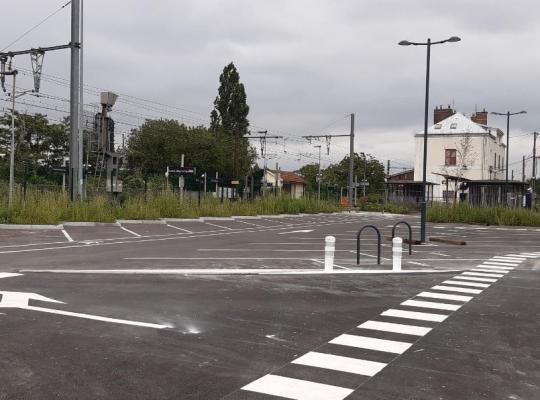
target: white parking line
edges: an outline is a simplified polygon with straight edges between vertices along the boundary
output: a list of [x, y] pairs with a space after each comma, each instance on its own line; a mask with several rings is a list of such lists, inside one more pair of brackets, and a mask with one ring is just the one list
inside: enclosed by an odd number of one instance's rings
[[426, 308], [443, 310], [454, 311], [458, 310], [462, 306], [452, 304], [432, 302], [426, 301], [411, 300], [407, 300], [401, 303], [402, 306], [409, 306], [413, 307]]
[[447, 315], [428, 313], [419, 312], [407, 311], [396, 309], [390, 309], [385, 311], [380, 315], [384, 316], [400, 318], [413, 319], [425, 321], [440, 322], [444, 321], [447, 317]]
[[178, 227], [173, 225], [167, 224], [166, 225], [167, 227], [178, 230], [188, 233], [193, 233], [192, 231]]
[[74, 242], [74, 240], [72, 238], [64, 228], [62, 231], [61, 229], [61, 231], [66, 238], [69, 242]]
[[411, 347], [413, 343], [409, 343], [397, 341], [380, 339], [370, 337], [346, 334], [343, 334], [333, 339], [328, 343], [352, 347], [372, 350], [392, 353], [401, 354]]
[[471, 269], [471, 271], [480, 272], [487, 272], [485, 273], [491, 272], [495, 272], [503, 274], [506, 274], [510, 272], [511, 271], [503, 270], [493, 270], [485, 268], [473, 268], [475, 269]]
[[250, 391], [274, 396], [283, 397], [290, 399], [303, 400], [342, 400], [351, 394], [354, 390], [331, 385], [323, 384], [315, 382], [273, 375], [269, 374], [250, 383], [242, 388], [242, 390]]
[[417, 297], [423, 297], [439, 299], [448, 300], [460, 301], [467, 302], [473, 299], [473, 297], [469, 296], [456, 295], [439, 293], [429, 292], [422, 292], [418, 294], [417, 293]]
[[122, 226], [120, 226], [120, 230], [121, 229], [131, 234], [136, 237], [141, 237], [143, 236], [139, 234], [126, 228]]
[[379, 331], [391, 332], [394, 333], [405, 334], [417, 336], [423, 336], [430, 332], [432, 328], [410, 325], [393, 323], [376, 321], [370, 321], [365, 322], [357, 327], [360, 328]]
[[388, 364], [383, 363], [348, 357], [316, 352], [309, 352], [291, 362], [297, 364], [339, 371], [366, 376], [374, 376]]

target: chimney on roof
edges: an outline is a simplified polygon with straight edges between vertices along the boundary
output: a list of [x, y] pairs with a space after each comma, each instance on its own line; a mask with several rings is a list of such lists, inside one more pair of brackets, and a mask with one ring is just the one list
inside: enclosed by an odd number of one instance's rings
[[454, 111], [450, 105], [444, 109], [442, 105], [437, 107], [434, 110], [434, 124], [436, 124], [449, 117], [455, 114], [455, 109]]
[[487, 125], [488, 112], [487, 112], [484, 107], [483, 111], [477, 112], [479, 111], [475, 112], [471, 117], [471, 120], [476, 123], [482, 125]]

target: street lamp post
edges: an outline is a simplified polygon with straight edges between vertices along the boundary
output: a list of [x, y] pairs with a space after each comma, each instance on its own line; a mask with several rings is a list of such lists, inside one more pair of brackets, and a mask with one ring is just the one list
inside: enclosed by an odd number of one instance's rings
[[505, 113], [491, 112], [491, 114], [503, 116], [507, 116], [507, 124], [506, 153], [505, 168], [506, 172], [505, 177], [505, 188], [506, 204], [508, 201], [508, 193], [509, 171], [508, 167], [509, 165], [509, 130], [510, 116], [521, 114], [526, 114], [526, 111], [522, 110], [522, 111], [512, 113], [512, 112], [508, 111]]
[[402, 46], [427, 46], [426, 75], [425, 98], [424, 123], [424, 137], [423, 160], [422, 182], [421, 211], [421, 241], [423, 244], [426, 240], [426, 228], [427, 206], [426, 197], [427, 175], [427, 145], [428, 133], [429, 95], [430, 65], [430, 57], [431, 45], [440, 44], [448, 42], [457, 42], [461, 40], [458, 36], [453, 36], [444, 40], [432, 42], [429, 37], [426, 42], [412, 42], [405, 40], [400, 41], [398, 44]]

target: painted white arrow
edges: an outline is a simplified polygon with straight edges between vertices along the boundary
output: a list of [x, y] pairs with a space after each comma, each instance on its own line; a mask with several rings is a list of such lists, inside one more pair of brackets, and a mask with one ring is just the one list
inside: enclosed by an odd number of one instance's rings
[[76, 313], [62, 310], [39, 307], [29, 305], [29, 301], [33, 300], [63, 304], [66, 304], [64, 302], [42, 296], [36, 293], [18, 292], [0, 291], [2, 298], [0, 302], [0, 308], [16, 308], [35, 311], [68, 316], [105, 322], [137, 326], [159, 329], [172, 328], [172, 325], [165, 325], [126, 320], [97, 316], [88, 314]]
[[308, 233], [314, 231], [312, 230], [295, 230], [297, 231], [283, 232], [279, 233], [279, 234], [283, 234], [300, 233]]

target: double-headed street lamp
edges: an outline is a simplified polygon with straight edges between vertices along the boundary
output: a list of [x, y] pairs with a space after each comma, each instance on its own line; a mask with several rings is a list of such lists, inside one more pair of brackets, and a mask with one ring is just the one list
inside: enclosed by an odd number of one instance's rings
[[[505, 112], [507, 113], [492, 112], [490, 113], [495, 115], [506, 116], [507, 118], [507, 128], [506, 151], [506, 158], [505, 167], [506, 171], [505, 184], [505, 196], [508, 196], [509, 168], [508, 170], [509, 162], [509, 128], [510, 116], [521, 114], [526, 114], [527, 112], [523, 110], [521, 111], [512, 113], [509, 111]], [[508, 199], [505, 200], [508, 201]]]
[[398, 45], [405, 46], [427, 46], [427, 52], [426, 75], [425, 98], [424, 132], [423, 166], [421, 206], [421, 242], [426, 242], [426, 217], [427, 211], [426, 194], [427, 178], [426, 180], [427, 157], [428, 122], [429, 104], [429, 88], [430, 66], [430, 55], [431, 45], [440, 44], [448, 42], [457, 42], [461, 40], [458, 36], [453, 36], [445, 40], [432, 42], [429, 37], [426, 42], [412, 42], [405, 40], [400, 41]]

